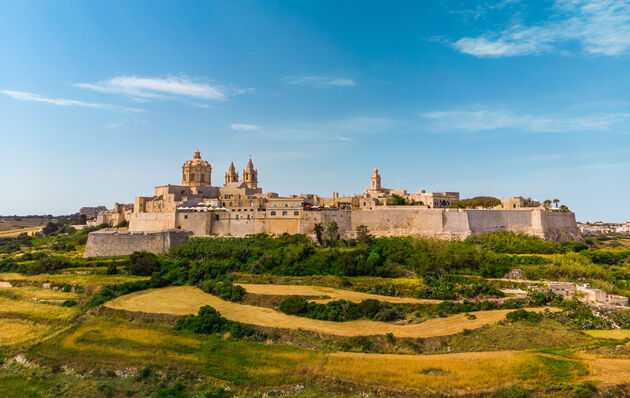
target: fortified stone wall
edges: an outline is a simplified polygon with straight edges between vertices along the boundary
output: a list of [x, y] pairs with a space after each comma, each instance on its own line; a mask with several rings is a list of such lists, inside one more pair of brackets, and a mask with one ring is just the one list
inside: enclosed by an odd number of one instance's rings
[[173, 229], [177, 228], [175, 222], [176, 213], [174, 212], [138, 213], [131, 214], [129, 222], [129, 230], [132, 232], [155, 232]]
[[166, 253], [172, 247], [180, 244], [189, 239], [192, 234], [190, 232], [178, 231], [173, 230], [149, 233], [132, 233], [128, 231], [106, 230], [101, 230], [89, 233], [83, 257], [115, 256], [132, 254], [135, 251], [146, 251], [158, 254]]
[[371, 234], [378, 237], [387, 236], [406, 236], [411, 235], [433, 237], [444, 239], [464, 239], [468, 236], [503, 230], [525, 233], [547, 239], [561, 241], [581, 240], [581, 236], [577, 228], [574, 214], [570, 213], [546, 211], [538, 209], [516, 210], [436, 209], [419, 208], [406, 206], [394, 207], [389, 206], [372, 210], [306, 212], [302, 218], [301, 233], [314, 237], [313, 226], [317, 223], [324, 225], [331, 221], [336, 221], [339, 227], [340, 235], [344, 238], [354, 237], [356, 229], [359, 225], [365, 225]]

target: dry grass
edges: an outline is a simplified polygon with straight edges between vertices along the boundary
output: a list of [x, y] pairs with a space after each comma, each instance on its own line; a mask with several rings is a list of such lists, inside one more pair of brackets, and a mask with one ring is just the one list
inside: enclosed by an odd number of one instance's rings
[[66, 292], [29, 286], [22, 287], [0, 288], [0, 296], [15, 296], [20, 299], [26, 300], [33, 299], [43, 299], [66, 300], [75, 299], [79, 296], [76, 293]]
[[241, 304], [225, 301], [217, 297], [203, 292], [198, 288], [189, 286], [146, 290], [119, 297], [105, 304], [106, 307], [120, 310], [180, 315], [196, 314], [201, 306], [209, 305], [215, 308], [226, 318], [248, 324], [287, 329], [303, 329], [340, 336], [383, 335], [390, 333], [399, 337], [429, 337], [455, 334], [467, 329], [474, 329], [490, 323], [494, 323], [504, 319], [509, 310], [483, 311], [475, 312], [476, 319], [468, 320], [465, 314], [459, 314], [444, 318], [431, 319], [419, 324], [402, 325], [366, 320], [343, 322], [325, 321], [287, 315], [267, 308]]
[[44, 282], [63, 283], [86, 286], [97, 286], [107, 284], [115, 284], [125, 282], [150, 279], [148, 277], [144, 277], [127, 275], [115, 275], [93, 274], [50, 274], [24, 275], [16, 273], [0, 273], [0, 281], [25, 281]]
[[630, 330], [626, 329], [616, 329], [614, 330], [584, 330], [584, 334], [585, 333], [593, 337], [617, 340], [622, 340], [630, 338]]
[[22, 343], [28, 340], [40, 337], [48, 331], [50, 327], [29, 321], [20, 319], [0, 319], [0, 346], [7, 346]]
[[31, 235], [37, 232], [41, 232], [42, 226], [36, 226], [38, 227], [33, 227], [19, 228], [0, 231], [0, 238], [15, 237], [16, 237], [22, 233], [26, 233], [25, 232], [29, 235]]
[[284, 295], [288, 296], [292, 295], [311, 296], [325, 296], [329, 299], [320, 299], [311, 301], [323, 303], [333, 300], [337, 300], [342, 299], [354, 302], [360, 302], [367, 299], [375, 299], [381, 301], [387, 301], [393, 303], [410, 303], [417, 304], [438, 303], [442, 301], [438, 300], [420, 299], [411, 298], [386, 296], [339, 289], [328, 287], [301, 285], [252, 284], [238, 283], [249, 293], [264, 295]]
[[589, 378], [591, 380], [598, 381], [606, 385], [627, 384], [630, 379], [630, 359], [614, 358], [605, 358], [598, 356], [587, 354], [583, 354], [579, 356], [589, 367], [591, 374]]
[[77, 307], [64, 307], [56, 305], [19, 300], [14, 300], [0, 297], [0, 315], [16, 316], [21, 318], [41, 320], [66, 320], [71, 318], [78, 313]]
[[320, 373], [326, 377], [340, 378], [358, 383], [375, 387], [384, 385], [393, 386], [406, 390], [418, 390], [444, 394], [495, 390], [503, 385], [520, 379], [519, 370], [528, 362], [534, 361], [535, 357], [530, 354], [511, 351], [435, 355], [414, 355], [335, 353], [327, 355], [327, 360]]

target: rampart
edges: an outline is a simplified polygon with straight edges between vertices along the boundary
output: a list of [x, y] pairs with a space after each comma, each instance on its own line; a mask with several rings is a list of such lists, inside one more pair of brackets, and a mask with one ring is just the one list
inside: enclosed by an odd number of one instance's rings
[[581, 240], [581, 236], [576, 224], [575, 215], [569, 212], [550, 211], [539, 209], [498, 210], [466, 209], [431, 209], [406, 206], [395, 207], [390, 206], [371, 210], [306, 212], [302, 218], [300, 232], [314, 237], [313, 226], [319, 222], [324, 225], [334, 220], [338, 225], [341, 237], [346, 238], [354, 237], [356, 229], [360, 224], [366, 226], [370, 234], [378, 237], [385, 236], [407, 236], [411, 235], [449, 239], [463, 239], [472, 235], [504, 230], [524, 233], [562, 242]]
[[84, 253], [84, 257], [116, 256], [121, 255], [128, 255], [136, 251], [146, 251], [158, 254], [166, 253], [172, 247], [180, 244], [187, 240], [192, 234], [191, 232], [171, 230], [156, 232], [134, 233], [124, 230], [119, 231], [107, 229], [89, 233]]

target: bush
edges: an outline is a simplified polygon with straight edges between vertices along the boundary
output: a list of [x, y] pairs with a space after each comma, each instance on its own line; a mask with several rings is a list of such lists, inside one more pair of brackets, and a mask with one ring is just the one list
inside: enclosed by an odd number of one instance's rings
[[53, 257], [44, 257], [39, 260], [28, 269], [28, 273], [32, 275], [44, 273], [54, 273], [60, 269], [67, 268], [73, 266], [73, 263], [68, 259], [64, 257], [59, 257], [55, 256]]
[[493, 197], [485, 196], [478, 196], [472, 198], [464, 199], [455, 201], [453, 204], [449, 205], [449, 208], [477, 208], [479, 207], [487, 209], [495, 207], [501, 205], [501, 200], [497, 198]]
[[74, 300], [65, 300], [62, 304], [63, 307], [72, 307], [77, 305], [77, 302]]
[[207, 280], [201, 283], [201, 288], [204, 292], [219, 296], [221, 299], [234, 302], [241, 301], [245, 293], [245, 289], [240, 286], [232, 284], [232, 281], [227, 278], [223, 280]]
[[280, 303], [279, 309], [284, 313], [290, 315], [302, 315], [306, 313], [308, 306], [308, 301], [303, 297], [294, 295], [287, 298]]
[[589, 246], [585, 243], [581, 242], [567, 242], [563, 245], [569, 250], [575, 252], [580, 252], [584, 250], [588, 250]]
[[205, 334], [224, 333], [229, 332], [232, 337], [239, 339], [247, 339], [260, 341], [266, 339], [266, 334], [251, 327], [237, 322], [228, 320], [220, 315], [220, 313], [210, 306], [204, 306], [199, 309], [198, 315], [188, 315], [183, 317], [178, 320], [175, 326], [175, 330], [186, 330], [201, 334]]
[[131, 254], [128, 267], [131, 274], [135, 275], [144, 276], [150, 276], [155, 272], [160, 270], [160, 264], [158, 258], [155, 254], [144, 251], [142, 252], [135, 252]]
[[509, 231], [498, 231], [475, 236], [468, 237], [465, 242], [471, 243], [479, 245], [483, 248], [491, 250], [497, 253], [522, 254], [549, 254], [562, 253], [566, 250], [560, 243], [553, 241], [547, 241], [538, 237], [521, 233], [517, 233]]
[[506, 315], [506, 319], [510, 322], [526, 321], [532, 323], [540, 322], [543, 318], [541, 314], [533, 311], [527, 311], [521, 308], [515, 311], [511, 312]]

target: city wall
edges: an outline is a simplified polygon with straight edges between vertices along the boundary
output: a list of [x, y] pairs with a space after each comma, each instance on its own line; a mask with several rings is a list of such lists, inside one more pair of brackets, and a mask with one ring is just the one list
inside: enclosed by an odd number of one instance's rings
[[120, 231], [107, 229], [92, 232], [88, 235], [88, 239], [83, 257], [115, 256], [132, 254], [135, 251], [146, 251], [158, 254], [166, 253], [172, 247], [180, 244], [189, 239], [192, 233], [183, 231], [167, 231], [140, 233], [135, 233], [125, 230]]

